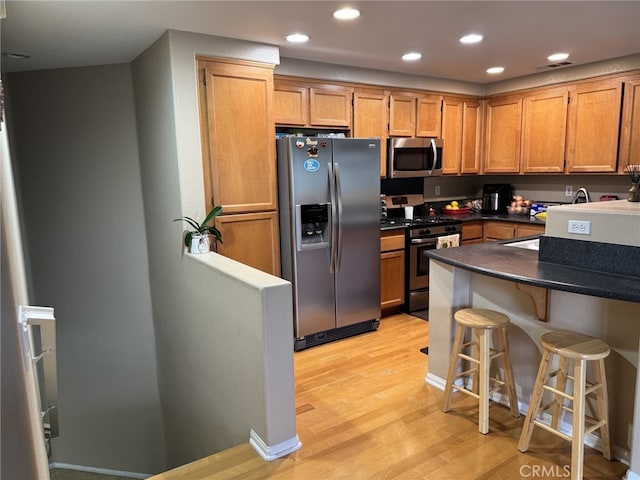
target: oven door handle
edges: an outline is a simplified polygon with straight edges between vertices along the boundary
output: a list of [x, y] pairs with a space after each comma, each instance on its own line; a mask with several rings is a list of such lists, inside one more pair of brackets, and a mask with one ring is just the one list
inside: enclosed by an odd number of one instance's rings
[[411, 244], [431, 244], [435, 246], [437, 242], [436, 240], [432, 238], [428, 238], [424, 239], [417, 238], [415, 239], [411, 239]]

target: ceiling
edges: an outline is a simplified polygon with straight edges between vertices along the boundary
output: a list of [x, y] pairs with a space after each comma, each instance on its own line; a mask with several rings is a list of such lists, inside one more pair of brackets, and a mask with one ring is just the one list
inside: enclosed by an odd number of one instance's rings
[[[280, 57], [285, 57], [472, 82], [482, 84], [538, 73], [549, 68], [546, 56], [559, 52], [570, 53], [569, 61], [576, 65], [640, 53], [640, 1], [344, 1], [182, 1], [48, 0], [44, 1], [6, 0], [6, 18], [0, 23], [2, 51], [29, 54], [31, 59], [21, 60], [2, 57], [2, 71], [9, 72], [130, 62], [168, 29], [174, 29], [253, 41], [280, 46]], [[340, 23], [331, 16], [334, 9], [346, 5], [358, 8], [363, 13], [358, 19]], [[302, 30], [312, 38], [303, 45], [286, 44], [284, 35]], [[484, 37], [482, 44], [462, 46], [457, 39], [468, 33], [481, 33]], [[422, 59], [412, 63], [403, 62], [399, 56], [411, 50], [422, 52]], [[486, 69], [492, 66], [505, 66], [504, 74], [496, 76], [487, 75]]]

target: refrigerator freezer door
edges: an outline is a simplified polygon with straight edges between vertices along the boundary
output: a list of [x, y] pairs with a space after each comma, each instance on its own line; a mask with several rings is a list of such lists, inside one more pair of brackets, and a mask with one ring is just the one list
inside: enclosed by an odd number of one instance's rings
[[[286, 255], [290, 257], [292, 278], [286, 278], [294, 284], [294, 302], [295, 336], [302, 337], [315, 333], [335, 329], [335, 305], [334, 277], [330, 270], [330, 251], [331, 235], [329, 234], [328, 242], [313, 248], [296, 251], [295, 241]], [[314, 140], [290, 138], [288, 147], [289, 157], [289, 165], [291, 180], [286, 188], [290, 189], [290, 200], [292, 204], [285, 208], [298, 209], [305, 205], [330, 205], [329, 180], [328, 166], [331, 161], [331, 145], [324, 143], [324, 148], [313, 144]], [[292, 212], [290, 222], [291, 234], [294, 238], [305, 235], [299, 216]], [[281, 191], [281, 195], [288, 193]]]
[[379, 260], [380, 244], [380, 183], [379, 174], [380, 142], [376, 139], [333, 139], [333, 153], [334, 169], [338, 171], [338, 192], [341, 215], [339, 219], [340, 241], [338, 248], [339, 263], [335, 279], [336, 303], [336, 326], [341, 327], [368, 320], [380, 318], [380, 264]]

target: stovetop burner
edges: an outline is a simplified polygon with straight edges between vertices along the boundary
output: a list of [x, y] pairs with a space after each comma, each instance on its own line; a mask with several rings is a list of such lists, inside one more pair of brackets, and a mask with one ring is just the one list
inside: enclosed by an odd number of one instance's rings
[[460, 223], [460, 220], [444, 219], [438, 216], [421, 216], [413, 219], [397, 218], [388, 218], [380, 221], [382, 226], [391, 226], [395, 225], [402, 226], [406, 226], [410, 227], [428, 225], [435, 225], [456, 223]]
[[444, 221], [441, 217], [437, 216], [425, 216], [423, 217], [417, 217], [411, 222], [414, 224], [434, 224], [441, 223]]
[[381, 219], [381, 226], [395, 226], [393, 225], [401, 226], [405, 226], [411, 224], [412, 222], [411, 220], [402, 218], [389, 218], [385, 219]]

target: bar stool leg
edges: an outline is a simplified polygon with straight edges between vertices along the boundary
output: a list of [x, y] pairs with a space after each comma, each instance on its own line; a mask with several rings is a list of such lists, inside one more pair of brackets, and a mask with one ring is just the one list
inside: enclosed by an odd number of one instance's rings
[[545, 382], [548, 370], [549, 370], [549, 363], [551, 356], [550, 352], [544, 351], [536, 379], [533, 387], [532, 394], [517, 448], [521, 452], [527, 452], [533, 431], [533, 421], [536, 417], [542, 399], [543, 389], [542, 387]]
[[511, 415], [517, 418], [520, 414], [517, 396], [515, 388], [515, 382], [511, 365], [509, 354], [508, 342], [506, 333], [506, 329], [499, 329], [499, 337], [503, 354], [502, 356], [505, 374], [505, 380], [507, 388], [509, 400]]
[[[479, 335], [477, 331], [471, 328], [470, 349], [470, 357], [480, 359], [479, 347], [480, 349], [480, 342]], [[479, 396], [480, 389], [479, 388], [479, 368], [473, 368], [472, 366], [473, 370], [470, 376], [471, 376], [471, 391]]]
[[458, 354], [463, 343], [464, 327], [458, 325], [456, 328], [456, 332], [449, 363], [449, 367], [448, 371], [442, 410], [444, 412], [448, 412], [450, 409], [450, 403], [453, 387], [452, 387], [455, 377], [455, 373], [456, 371]]
[[491, 333], [485, 329], [478, 331], [479, 355], [479, 406], [479, 432], [483, 434], [487, 434], [489, 430], [489, 385], [490, 351], [490, 345]]
[[596, 394], [598, 408], [600, 419], [606, 420], [606, 423], [600, 427], [600, 431], [604, 457], [608, 460], [612, 460], [612, 449], [609, 424], [608, 399], [608, 393], [605, 372], [604, 360], [600, 359], [599, 361], [594, 362], [594, 373], [595, 381], [601, 385]]
[[575, 360], [574, 366], [573, 411], [573, 421], [571, 465], [571, 480], [582, 480], [583, 476], [584, 445], [585, 425], [585, 402], [586, 380], [586, 360]]
[[[560, 356], [558, 369], [560, 370], [556, 378], [556, 383], [555, 388], [560, 391], [566, 392], [566, 383], [568, 372], [568, 360], [566, 357]], [[554, 406], [552, 412], [551, 426], [557, 430], [563, 413], [563, 407], [565, 399], [560, 395], [554, 393]]]

